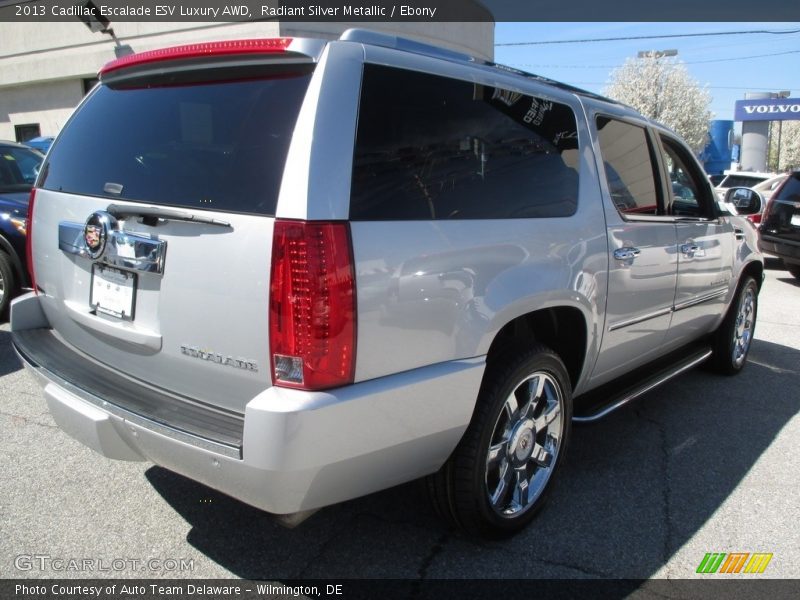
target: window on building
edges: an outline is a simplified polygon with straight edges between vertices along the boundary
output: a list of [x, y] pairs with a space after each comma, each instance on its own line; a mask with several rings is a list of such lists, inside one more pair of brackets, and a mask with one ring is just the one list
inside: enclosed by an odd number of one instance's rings
[[37, 123], [31, 124], [15, 125], [15, 138], [17, 142], [23, 143], [33, 138], [41, 136], [40, 129], [40, 125]]
[[91, 90], [99, 81], [96, 77], [94, 78], [86, 78], [82, 79], [83, 95], [88, 94]]

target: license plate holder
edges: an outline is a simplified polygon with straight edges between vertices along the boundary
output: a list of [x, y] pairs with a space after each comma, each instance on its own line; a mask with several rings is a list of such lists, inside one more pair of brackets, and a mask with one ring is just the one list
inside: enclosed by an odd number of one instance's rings
[[97, 312], [124, 320], [133, 320], [134, 314], [137, 277], [135, 273], [122, 270], [95, 263], [92, 267], [92, 274], [90, 292], [90, 305]]

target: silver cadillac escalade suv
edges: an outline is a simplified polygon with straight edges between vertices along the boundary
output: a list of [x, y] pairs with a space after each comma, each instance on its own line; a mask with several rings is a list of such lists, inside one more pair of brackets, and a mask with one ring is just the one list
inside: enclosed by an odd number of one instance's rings
[[33, 291], [13, 302], [11, 320], [13, 344], [23, 363], [40, 379], [53, 419], [69, 434], [110, 459], [151, 461], [276, 515], [299, 515], [424, 476], [436, 511], [470, 534], [501, 537], [525, 526], [543, 504], [565, 456], [573, 422], [594, 420], [702, 361], [729, 375], [743, 369], [752, 339], [764, 266], [750, 222], [725, 212], [690, 150], [674, 134], [618, 103], [553, 81], [401, 38], [352, 29], [335, 41], [281, 38], [204, 43], [126, 56], [107, 65], [52, 147], [30, 198], [28, 249]]

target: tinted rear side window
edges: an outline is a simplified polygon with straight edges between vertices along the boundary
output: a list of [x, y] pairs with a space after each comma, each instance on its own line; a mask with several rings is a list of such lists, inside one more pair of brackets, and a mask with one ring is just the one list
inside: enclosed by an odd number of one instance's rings
[[415, 72], [365, 64], [352, 180], [350, 214], [351, 220], [392, 220], [563, 217], [574, 213], [577, 206], [578, 189], [576, 120], [572, 109], [563, 104], [497, 88]]
[[57, 191], [197, 209], [274, 215], [281, 178], [292, 133], [311, 75], [282, 75], [275, 77], [262, 77], [256, 80], [113, 88], [102, 84], [73, 118], [49, 154], [43, 187]]
[[605, 117], [597, 117], [598, 141], [602, 155], [609, 192], [615, 206], [620, 213], [628, 215], [658, 215], [658, 199], [656, 181], [658, 175], [653, 159], [653, 154], [644, 128]]

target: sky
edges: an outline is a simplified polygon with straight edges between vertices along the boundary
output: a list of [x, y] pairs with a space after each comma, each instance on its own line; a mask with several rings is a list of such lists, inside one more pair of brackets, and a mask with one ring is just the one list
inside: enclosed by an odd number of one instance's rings
[[[677, 49], [677, 60], [685, 64], [691, 76], [712, 94], [710, 109], [715, 119], [733, 119], [734, 102], [744, 98], [746, 92], [774, 92], [788, 90], [793, 98], [800, 98], [800, 22], [760, 23], [743, 22], [721, 23], [497, 23], [495, 30], [495, 61], [601, 94], [608, 83], [612, 71], [641, 51]], [[511, 46], [501, 45], [516, 42], [543, 42], [594, 38], [631, 37], [676, 34], [697, 34], [752, 31], [756, 30], [791, 31], [795, 33], [721, 35], [675, 38]]]

